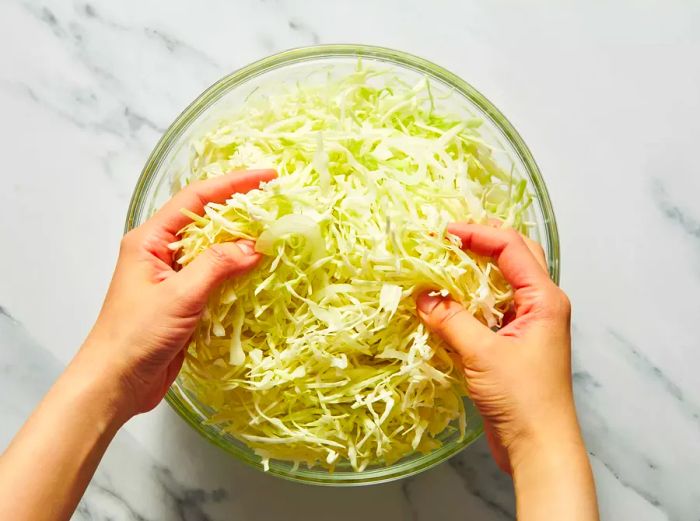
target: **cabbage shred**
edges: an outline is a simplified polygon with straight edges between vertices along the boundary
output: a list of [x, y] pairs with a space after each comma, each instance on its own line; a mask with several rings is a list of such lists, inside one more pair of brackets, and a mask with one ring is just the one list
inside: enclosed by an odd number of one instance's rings
[[447, 223], [464, 220], [483, 222], [494, 217], [521, 231], [527, 227], [524, 217], [529, 200], [524, 181], [498, 166], [479, 132], [479, 119], [462, 120], [441, 112], [426, 79], [408, 86], [389, 72], [358, 66], [356, 71], [320, 84], [296, 84], [248, 100], [244, 111], [229, 115], [195, 144], [186, 180], [212, 178], [237, 169], [273, 167], [280, 178], [246, 194], [235, 194], [224, 204], [208, 204], [203, 215], [182, 230], [180, 240], [171, 246], [183, 266], [214, 243], [244, 238], [257, 240], [256, 249], [266, 256], [260, 266], [245, 276], [227, 281], [211, 298], [189, 346], [181, 378], [187, 389], [213, 412], [210, 421], [251, 447], [267, 467], [271, 459], [332, 469], [342, 462], [358, 472], [372, 465], [388, 465], [412, 453], [432, 451], [450, 431], [465, 430], [465, 386], [459, 362], [440, 340], [430, 335], [415, 314], [415, 293], [430, 289], [451, 295], [488, 326], [498, 326], [511, 301], [511, 290], [494, 265], [461, 250], [457, 238], [446, 233]]

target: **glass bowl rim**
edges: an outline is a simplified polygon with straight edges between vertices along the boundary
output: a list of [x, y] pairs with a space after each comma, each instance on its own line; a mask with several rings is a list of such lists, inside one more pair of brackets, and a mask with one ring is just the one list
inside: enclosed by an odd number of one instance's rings
[[[124, 231], [126, 233], [138, 225], [137, 221], [147, 202], [145, 198], [160, 166], [174, 144], [191, 123], [227, 92], [252, 78], [274, 69], [289, 65], [318, 59], [355, 57], [374, 59], [396, 64], [437, 78], [473, 103], [487, 115], [513, 148], [523, 164], [533, 187], [544, 218], [544, 226], [548, 247], [547, 251], [550, 276], [555, 283], [559, 284], [559, 243], [557, 226], [550, 198], [539, 169], [528, 147], [507, 118], [485, 97], [467, 82], [449, 71], [427, 60], [405, 52], [383, 47], [351, 44], [333, 44], [294, 48], [260, 59], [225, 76], [210, 86], [182, 111], [164, 133], [152, 151], [137, 182], [128, 208]], [[271, 466], [268, 473], [291, 481], [334, 486], [355, 486], [382, 483], [411, 476], [443, 462], [459, 452], [481, 436], [481, 431], [472, 436], [466, 436], [454, 444], [446, 445], [421, 457], [381, 469], [357, 473], [357, 478], [346, 481], [336, 480], [331, 472], [327, 474], [328, 479], [303, 477], [292, 471], [282, 471]], [[259, 470], [262, 465], [252, 455], [229, 445], [224, 446], [192, 416], [171, 386], [165, 397], [170, 406], [191, 426], [202, 436], [240, 461]]]

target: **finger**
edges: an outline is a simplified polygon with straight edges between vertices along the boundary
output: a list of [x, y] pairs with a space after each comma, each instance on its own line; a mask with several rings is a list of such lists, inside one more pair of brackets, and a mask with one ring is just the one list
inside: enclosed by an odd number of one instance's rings
[[182, 213], [182, 209], [186, 209], [197, 214], [202, 214], [206, 205], [210, 202], [219, 203], [225, 202], [233, 193], [244, 193], [259, 187], [261, 183], [270, 181], [278, 176], [274, 170], [269, 169], [265, 170], [235, 171], [222, 176], [204, 181], [195, 181], [178, 193], [159, 210], [146, 224], [154, 228], [174, 235], [192, 220]]
[[[524, 235], [522, 235], [524, 241], [529, 250], [531, 251], [535, 258], [545, 271], [548, 271], [546, 257], [542, 246], [537, 242]], [[503, 223], [501, 220], [494, 218], [489, 218], [486, 224], [488, 226], [499, 229], [503, 227]]]
[[546, 273], [548, 270], [546, 256], [543, 247], [539, 243], [527, 237], [523, 236], [523, 241], [524, 239], [526, 245], [542, 268]]
[[448, 226], [448, 231], [461, 239], [463, 249], [472, 251], [479, 255], [493, 258], [506, 279], [515, 290], [549, 283], [548, 275], [527, 246], [522, 236], [512, 229], [498, 229], [488, 226], [464, 223], [453, 223]]
[[461, 305], [450, 298], [437, 295], [431, 295], [427, 292], [420, 295], [416, 301], [419, 316], [429, 329], [440, 337], [465, 360], [473, 359], [477, 354], [492, 338], [494, 334], [490, 329], [480, 322]]
[[218, 286], [227, 279], [246, 272], [255, 266], [260, 260], [262, 256], [254, 250], [254, 242], [246, 240], [238, 240], [240, 241], [215, 244], [206, 250], [187, 265], [168, 279], [165, 283], [178, 286], [178, 294], [186, 296], [188, 305], [197, 310], [202, 309], [210, 293]]

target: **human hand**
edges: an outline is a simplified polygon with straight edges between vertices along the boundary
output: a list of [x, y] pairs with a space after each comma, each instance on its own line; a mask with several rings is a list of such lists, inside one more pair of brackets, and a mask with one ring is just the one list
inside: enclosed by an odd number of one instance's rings
[[101, 374], [101, 378], [112, 379], [118, 391], [117, 405], [125, 418], [151, 409], [159, 403], [181, 368], [187, 344], [204, 308], [210, 292], [226, 279], [247, 272], [261, 259], [251, 241], [242, 240], [214, 245], [179, 271], [172, 269], [173, 257], [168, 245], [177, 239], [177, 232], [191, 221], [180, 211], [184, 208], [201, 215], [207, 202], [223, 202], [234, 192], [246, 192], [277, 176], [273, 169], [243, 172], [234, 172], [218, 178], [191, 184], [172, 198], [150, 219], [124, 236], [115, 272], [98, 319], [76, 359], [77, 363], [89, 361], [81, 365]]
[[434, 296], [424, 293], [417, 299], [418, 313], [429, 329], [445, 340], [463, 361], [469, 395], [483, 417], [485, 433], [495, 460], [502, 470], [511, 473], [515, 465], [534, 449], [568, 443], [583, 449], [574, 407], [571, 379], [570, 350], [570, 306], [567, 296], [548, 278], [544, 253], [539, 245], [514, 231], [476, 224], [457, 223], [449, 226], [448, 231], [461, 239], [463, 248], [479, 255], [493, 258], [514, 291], [515, 317], [497, 332], [492, 331], [449, 297]]

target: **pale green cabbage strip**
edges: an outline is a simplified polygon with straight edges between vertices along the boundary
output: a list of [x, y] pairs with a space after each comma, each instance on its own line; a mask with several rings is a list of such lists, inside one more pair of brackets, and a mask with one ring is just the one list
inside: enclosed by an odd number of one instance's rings
[[189, 179], [214, 177], [235, 169], [275, 167], [281, 177], [247, 194], [234, 194], [226, 204], [209, 204], [204, 215], [182, 230], [182, 239], [171, 246], [185, 265], [212, 244], [239, 238], [257, 239], [257, 249], [267, 257], [251, 274], [229, 281], [211, 298], [188, 351], [183, 376], [186, 387], [215, 412], [210, 420], [252, 448], [267, 466], [270, 458], [331, 469], [344, 460], [359, 472], [372, 464], [389, 464], [416, 451], [425, 452], [440, 446], [439, 435], [449, 428], [465, 429], [464, 384], [459, 364], [440, 341], [429, 335], [416, 316], [414, 295], [427, 287], [448, 293], [490, 326], [498, 326], [512, 295], [495, 266], [461, 251], [456, 238], [445, 234], [448, 222], [471, 219], [480, 223], [495, 216], [511, 227], [524, 230], [523, 213], [529, 202], [524, 183], [496, 165], [478, 131], [479, 120], [461, 121], [441, 113], [425, 79], [410, 87], [388, 73], [359, 66], [356, 72], [320, 85], [300, 84], [249, 100], [243, 112], [231, 115], [194, 145]]

